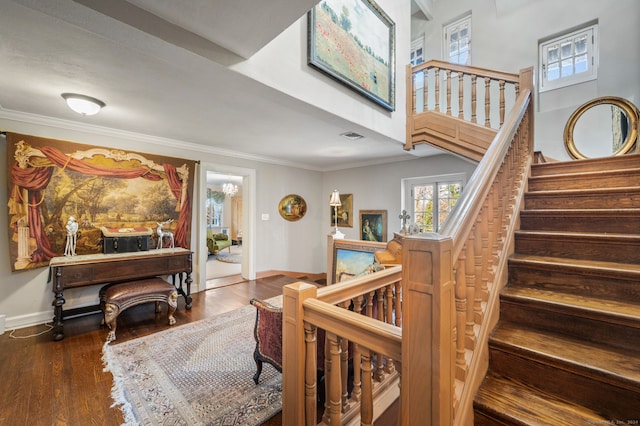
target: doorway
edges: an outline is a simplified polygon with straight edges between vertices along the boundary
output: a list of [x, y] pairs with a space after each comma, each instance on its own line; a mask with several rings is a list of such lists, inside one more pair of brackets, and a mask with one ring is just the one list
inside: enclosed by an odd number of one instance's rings
[[[255, 279], [255, 221], [253, 212], [255, 208], [255, 170], [215, 164], [202, 164], [201, 173], [201, 206], [200, 235], [206, 247], [200, 259], [200, 275], [205, 283], [204, 289], [213, 288], [214, 282], [220, 278], [239, 275], [246, 280]], [[207, 236], [218, 236], [222, 241], [214, 247], [207, 243]], [[216, 252], [211, 252], [213, 247]]]

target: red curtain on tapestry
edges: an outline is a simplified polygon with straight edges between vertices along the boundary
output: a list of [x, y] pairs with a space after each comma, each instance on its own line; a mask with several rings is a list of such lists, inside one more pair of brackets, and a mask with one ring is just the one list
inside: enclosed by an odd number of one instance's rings
[[[44, 167], [28, 168], [22, 169], [15, 163], [12, 169], [12, 179], [15, 185], [28, 190], [28, 216], [30, 237], [35, 238], [37, 245], [36, 251], [31, 255], [34, 262], [42, 262], [50, 259], [57, 254], [52, 250], [49, 240], [46, 236], [42, 224], [40, 210], [40, 204], [42, 200], [41, 190], [44, 190], [48, 185], [54, 170], [54, 167]], [[15, 195], [21, 197], [21, 192], [14, 192]], [[24, 202], [20, 198], [17, 202]]]
[[[28, 217], [30, 228], [30, 236], [36, 239], [38, 247], [31, 257], [34, 262], [41, 262], [49, 260], [57, 254], [52, 251], [42, 223], [40, 210], [41, 196], [41, 190], [45, 189], [49, 183], [54, 170], [53, 166], [41, 167], [33, 167], [22, 169], [15, 163], [12, 169], [12, 179], [14, 184], [29, 191], [29, 204]], [[82, 160], [71, 158], [56, 148], [43, 146], [38, 149], [56, 166], [89, 175], [107, 177], [126, 178], [130, 179], [139, 177], [149, 180], [158, 181], [163, 178], [156, 172], [144, 167], [121, 169], [98, 166]], [[175, 245], [187, 248], [187, 235], [189, 227], [190, 211], [190, 201], [186, 190], [182, 203], [182, 184], [176, 170], [175, 166], [165, 163], [164, 168], [168, 184], [173, 194], [182, 206], [179, 215], [175, 237]]]
[[163, 164], [168, 184], [171, 191], [181, 207], [179, 214], [179, 218], [174, 237], [176, 245], [187, 249], [187, 238], [189, 219], [191, 215], [191, 208], [188, 194], [185, 190], [183, 199], [182, 182], [179, 178], [176, 167], [170, 164]]

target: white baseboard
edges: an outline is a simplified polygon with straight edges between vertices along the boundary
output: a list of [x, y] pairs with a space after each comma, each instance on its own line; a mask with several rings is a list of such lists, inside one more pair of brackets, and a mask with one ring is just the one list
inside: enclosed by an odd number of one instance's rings
[[52, 322], [53, 317], [53, 313], [50, 309], [46, 311], [24, 315], [17, 316], [6, 318], [6, 322], [5, 327], [6, 330], [12, 330], [43, 324]]

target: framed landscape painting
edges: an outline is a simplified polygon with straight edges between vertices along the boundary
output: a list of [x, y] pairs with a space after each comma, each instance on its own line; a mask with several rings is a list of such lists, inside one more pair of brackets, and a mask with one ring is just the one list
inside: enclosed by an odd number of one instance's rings
[[317, 69], [381, 106], [390, 111], [395, 110], [395, 24], [373, 0], [323, 0], [309, 12], [308, 27], [308, 64]]

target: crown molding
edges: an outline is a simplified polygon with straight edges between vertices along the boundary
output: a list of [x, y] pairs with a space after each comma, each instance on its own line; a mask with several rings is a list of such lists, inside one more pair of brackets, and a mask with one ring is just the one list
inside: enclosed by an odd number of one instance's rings
[[[3, 109], [0, 105], [0, 119], [18, 121], [30, 124], [88, 133], [97, 135], [142, 142], [160, 146], [169, 146], [183, 150], [188, 149], [200, 153], [204, 153], [260, 162], [314, 171], [325, 171], [315, 167], [299, 163], [294, 163], [273, 158], [254, 155], [195, 143], [122, 130], [101, 126], [45, 116], [13, 110]], [[1, 131], [12, 131], [2, 127]]]

